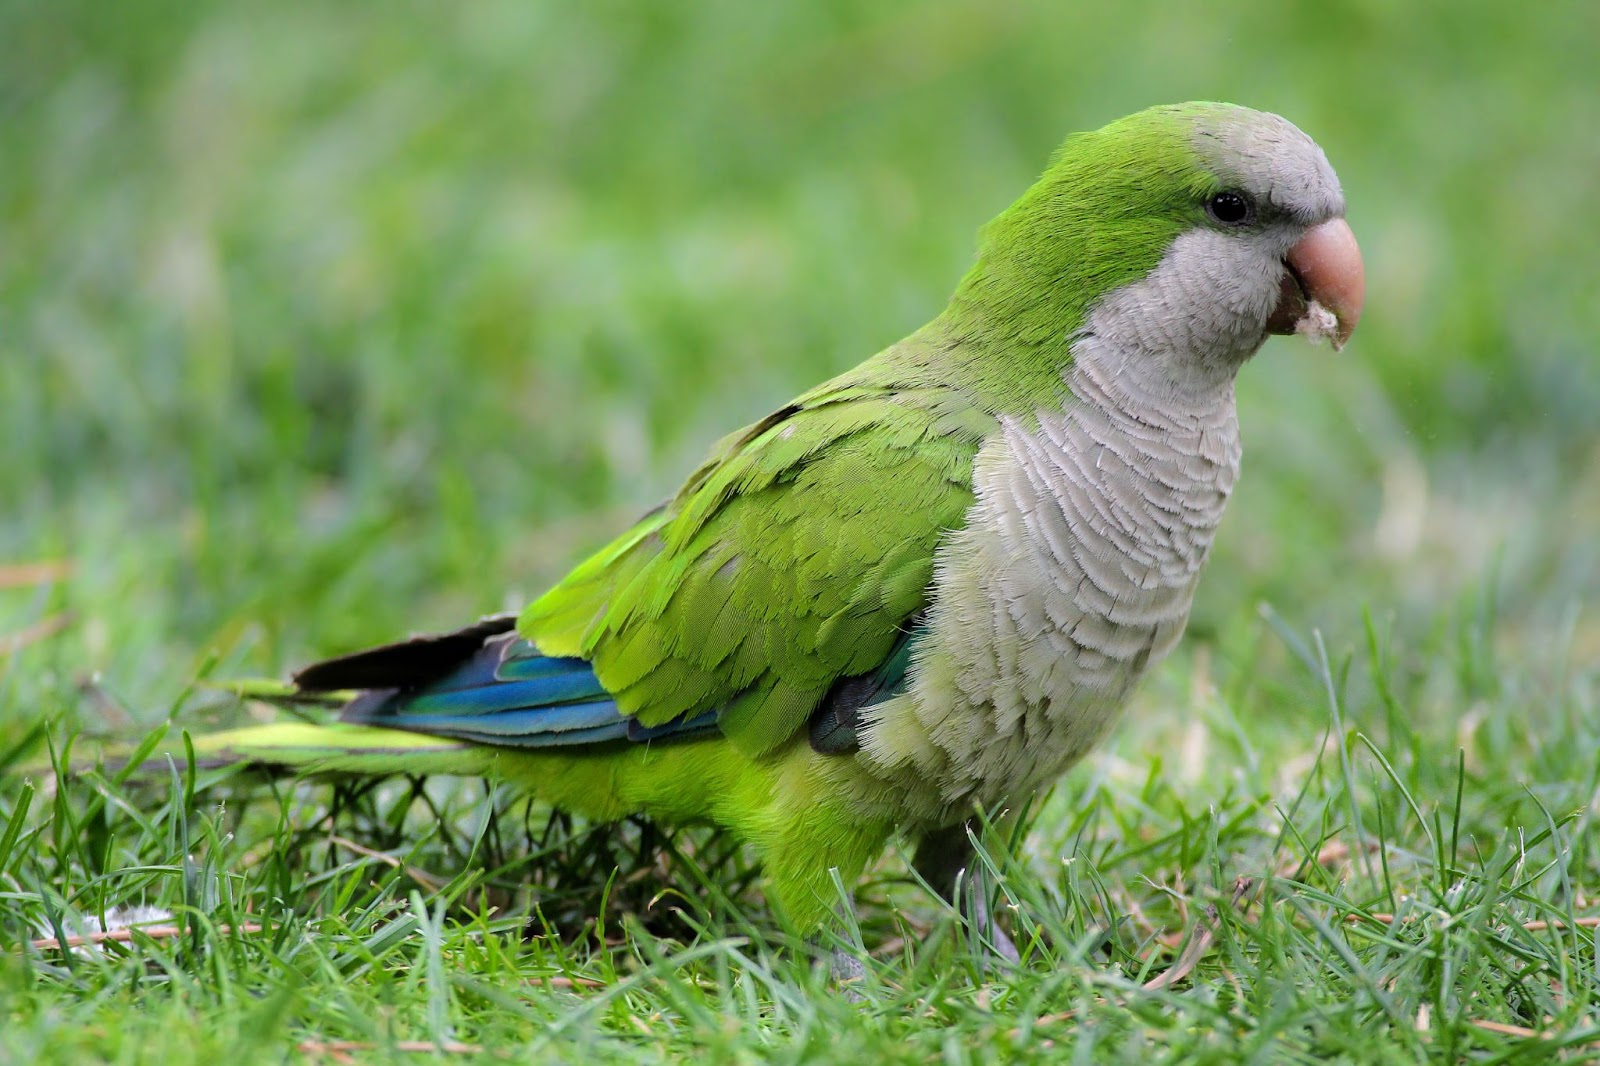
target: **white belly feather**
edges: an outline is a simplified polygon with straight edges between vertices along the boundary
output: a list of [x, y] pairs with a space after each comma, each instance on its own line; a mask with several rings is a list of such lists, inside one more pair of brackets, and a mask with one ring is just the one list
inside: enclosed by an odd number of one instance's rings
[[1128, 379], [1125, 362], [1093, 334], [1074, 346], [1074, 365], [1066, 380], [1077, 402], [1039, 415], [1036, 422], [1006, 421], [978, 454], [974, 472], [975, 497], [964, 528], [952, 535], [937, 555], [933, 598], [906, 696], [881, 706], [864, 731], [861, 758], [872, 773], [920, 788], [930, 803], [945, 808], [1019, 800], [1056, 777], [1103, 736], [1137, 679], [1176, 644], [1186, 622], [1198, 576], [1238, 470], [1240, 452], [1231, 378], [1197, 393]]

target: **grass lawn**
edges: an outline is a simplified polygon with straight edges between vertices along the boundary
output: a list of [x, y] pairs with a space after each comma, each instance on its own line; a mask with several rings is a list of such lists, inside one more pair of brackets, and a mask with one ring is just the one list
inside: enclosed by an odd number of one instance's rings
[[[1600, 1057], [1600, 608], [1600, 142], [1599, 5], [1167, 4], [909, 3], [587, 5], [501, 0], [463, 5], [0, 0], [0, 663], [0, 1063], [358, 1061], [441, 1055], [453, 1061], [1231, 1062], [1542, 1062]], [[1027, 185], [1062, 136], [1159, 101], [1218, 97], [1284, 113], [1318, 138], [1339, 170], [1368, 265], [1367, 317], [1343, 355], [1274, 339], [1239, 381], [1246, 465], [1181, 649], [1143, 686], [1113, 739], [1040, 800], [1018, 841], [985, 836], [987, 878], [1026, 961], [998, 970], [893, 850], [870, 871], [847, 939], [868, 961], [854, 1002], [766, 914], [749, 856], [708, 831], [587, 827], [469, 781], [265, 785], [172, 767], [155, 782], [99, 770], [71, 780], [20, 768], [44, 735], [63, 759], [105, 737], [154, 743], [264, 714], [211, 686], [520, 605], [677, 483], [717, 437], [898, 338], [936, 313], [970, 257], [975, 229]], [[154, 928], [62, 951], [135, 907]]]

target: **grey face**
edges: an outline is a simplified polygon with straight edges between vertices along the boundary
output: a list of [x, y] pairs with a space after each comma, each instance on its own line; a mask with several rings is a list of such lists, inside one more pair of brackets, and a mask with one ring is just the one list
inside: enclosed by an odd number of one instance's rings
[[1154, 272], [1141, 281], [1111, 293], [1091, 315], [1091, 331], [1118, 344], [1126, 360], [1124, 372], [1145, 378], [1164, 391], [1203, 392], [1229, 382], [1239, 366], [1257, 351], [1290, 304], [1303, 311], [1309, 297], [1302, 276], [1289, 268], [1308, 233], [1320, 227], [1343, 225], [1344, 202], [1339, 182], [1320, 147], [1292, 124], [1275, 115], [1221, 105], [1197, 123], [1194, 142], [1228, 199], [1210, 201], [1208, 221], [1177, 237]]

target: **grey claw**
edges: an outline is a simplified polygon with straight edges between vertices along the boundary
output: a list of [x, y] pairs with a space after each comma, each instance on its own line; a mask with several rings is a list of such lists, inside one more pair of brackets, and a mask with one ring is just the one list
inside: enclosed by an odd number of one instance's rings
[[830, 973], [833, 981], [848, 1001], [859, 1002], [866, 998], [859, 987], [865, 978], [865, 968], [859, 957], [841, 948], [835, 948], [830, 955]]

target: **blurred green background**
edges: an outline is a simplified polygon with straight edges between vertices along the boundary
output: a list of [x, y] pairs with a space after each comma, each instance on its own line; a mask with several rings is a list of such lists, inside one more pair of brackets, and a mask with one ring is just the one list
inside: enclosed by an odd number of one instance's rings
[[896, 339], [936, 313], [971, 256], [975, 230], [1028, 184], [1061, 137], [1156, 102], [1219, 97], [1286, 114], [1321, 142], [1341, 175], [1369, 269], [1368, 315], [1343, 355], [1274, 339], [1240, 380], [1246, 471], [1196, 608], [1194, 639], [1142, 702], [1161, 705], [1200, 647], [1224, 676], [1259, 637], [1262, 601], [1298, 630], [1323, 629], [1335, 649], [1353, 645], [1364, 607], [1423, 651], [1499, 605], [1481, 639], [1512, 652], [1560, 639], [1581, 662], [1599, 656], [1600, 503], [1600, 75], [1600, 4], [1064, 3], [409, 3], [0, 1], [0, 564], [70, 560], [67, 579], [0, 578], [0, 730], [14, 734], [43, 713], [112, 729], [161, 720], [196, 673], [275, 674], [308, 658], [518, 605], [676, 483], [715, 438]]

